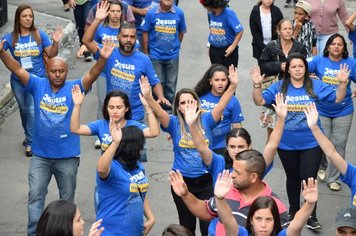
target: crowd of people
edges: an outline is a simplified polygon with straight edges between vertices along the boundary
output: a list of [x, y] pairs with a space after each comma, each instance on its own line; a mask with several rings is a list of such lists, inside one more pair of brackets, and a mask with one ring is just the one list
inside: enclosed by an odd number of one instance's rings
[[[68, 0], [63, 2], [65, 11], [73, 8], [81, 47], [77, 53], [89, 61], [93, 58], [96, 62], [80, 79], [67, 81], [68, 64], [57, 56], [64, 30], [59, 26], [50, 36], [35, 26], [33, 10], [30, 5], [22, 4], [16, 10], [13, 31], [3, 36], [0, 45], [0, 58], [11, 73], [11, 86], [18, 104], [25, 136], [25, 153], [30, 159], [28, 174], [28, 235], [83, 235], [84, 222], [74, 201], [80, 157], [80, 136], [98, 136], [94, 146], [100, 149], [94, 187], [94, 201], [96, 220], [90, 229], [89, 236], [110, 235], [148, 235], [156, 221], [147, 197], [149, 182], [144, 164], [147, 160], [146, 139], [160, 136], [160, 130], [167, 133], [173, 146], [174, 159], [169, 177], [171, 192], [178, 214], [179, 225], [173, 224], [164, 229], [162, 235], [195, 235], [197, 219], [201, 235], [285, 235], [292, 236], [300, 234], [304, 225], [312, 231], [321, 230], [322, 226], [317, 217], [318, 181], [326, 181], [330, 190], [339, 191], [343, 182], [351, 188], [350, 203], [338, 212], [335, 223], [336, 235], [354, 235], [356, 231], [356, 166], [345, 159], [345, 151], [354, 111], [353, 100], [356, 94], [351, 90], [351, 81], [356, 83], [356, 60], [349, 55], [345, 38], [340, 34], [334, 20], [337, 14], [349, 31], [349, 39], [356, 45], [355, 26], [356, 13], [348, 15], [344, 1], [312, 0], [287, 1], [286, 6], [295, 6], [294, 20], [285, 19], [281, 10], [270, 0], [259, 0], [252, 10], [249, 21], [252, 38], [252, 54], [258, 65], [251, 68], [252, 95], [255, 105], [264, 107], [259, 118], [261, 127], [267, 128], [267, 142], [262, 153], [252, 148], [252, 138], [243, 125], [243, 108], [235, 96], [239, 82], [238, 70], [239, 44], [245, 29], [227, 0], [200, 0], [201, 5], [206, 9], [209, 27], [208, 44], [211, 65], [193, 88], [182, 88], [176, 92], [179, 70], [179, 57], [182, 41], [187, 28], [183, 9], [173, 0]], [[286, 175], [287, 207], [263, 179], [273, 169], [274, 157], [278, 154]], [[98, 100], [97, 119], [86, 124], [80, 124], [81, 106], [96, 82]], [[52, 176], [56, 179], [60, 198], [45, 207], [47, 189]], [[302, 196], [305, 204], [300, 206]]]

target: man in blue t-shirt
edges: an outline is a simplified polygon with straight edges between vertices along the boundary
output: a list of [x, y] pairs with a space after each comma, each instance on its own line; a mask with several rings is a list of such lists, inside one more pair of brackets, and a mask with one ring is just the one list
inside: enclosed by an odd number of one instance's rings
[[[143, 33], [143, 37], [142, 44], [144, 53], [149, 55], [158, 76], [162, 84], [165, 97], [166, 97], [172, 105], [175, 94], [178, 75], [179, 59], [179, 52], [184, 33], [186, 32], [186, 25], [183, 11], [178, 7], [174, 5], [173, 0], [161, 0], [158, 6], [148, 11], [141, 25], [141, 29]], [[170, 107], [165, 107], [165, 109], [171, 111]]]
[[32, 146], [34, 156], [30, 159], [28, 178], [29, 185], [28, 216], [28, 235], [36, 235], [36, 226], [44, 207], [47, 190], [52, 175], [54, 175], [59, 189], [59, 198], [67, 200], [74, 201], [74, 197], [76, 186], [76, 177], [79, 164], [80, 146], [79, 136], [75, 135], [70, 132], [70, 118], [74, 106], [71, 91], [74, 85], [79, 85], [83, 92], [89, 91], [93, 82], [97, 79], [114, 47], [105, 46], [100, 51], [100, 58], [87, 74], [78, 80], [66, 81], [68, 69], [65, 61], [57, 57], [48, 60], [47, 69], [48, 78], [42, 78], [28, 72], [10, 55], [3, 50], [5, 40], [0, 43], [0, 58], [8, 69], [21, 81], [27, 91], [31, 93], [34, 99], [35, 120], [34, 129], [34, 134]]
[[[164, 96], [162, 86], [156, 74], [152, 64], [149, 58], [141, 52], [135, 49], [134, 48], [136, 40], [136, 30], [134, 24], [122, 23], [118, 37], [119, 43], [119, 47], [114, 49], [107, 61], [104, 70], [106, 76], [107, 94], [113, 90], [119, 90], [124, 91], [128, 95], [132, 111], [132, 120], [143, 121], [144, 117], [144, 109], [139, 97], [140, 90], [139, 79], [143, 76], [147, 77], [151, 86], [153, 87], [153, 91], [157, 98], [159, 103], [170, 105], [169, 101]], [[101, 7], [97, 9], [96, 18], [87, 30], [83, 39], [86, 46], [93, 52], [97, 51], [98, 43], [93, 40], [93, 37], [97, 28], [102, 20], [106, 17], [106, 9]]]

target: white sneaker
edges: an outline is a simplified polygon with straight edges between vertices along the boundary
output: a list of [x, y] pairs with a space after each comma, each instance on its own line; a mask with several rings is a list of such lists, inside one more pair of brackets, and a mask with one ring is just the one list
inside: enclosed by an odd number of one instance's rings
[[322, 169], [321, 168], [318, 172], [318, 176], [317, 174], [319, 180], [321, 181], [325, 181], [326, 175], [326, 171]]
[[94, 144], [94, 145], [96, 149], [100, 149], [101, 148], [101, 144], [99, 139], [97, 139]]

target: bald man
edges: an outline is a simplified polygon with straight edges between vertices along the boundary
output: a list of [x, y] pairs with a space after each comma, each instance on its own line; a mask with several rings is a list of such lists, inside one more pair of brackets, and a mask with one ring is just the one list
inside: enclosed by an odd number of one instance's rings
[[96, 64], [80, 79], [76, 80], [66, 81], [68, 70], [67, 64], [63, 59], [56, 57], [48, 60], [47, 72], [48, 78], [41, 78], [29, 73], [9, 54], [3, 50], [4, 40], [0, 44], [0, 58], [8, 69], [17, 76], [27, 91], [33, 95], [35, 110], [35, 122], [33, 142], [32, 146], [34, 155], [30, 160], [28, 176], [29, 187], [28, 212], [28, 235], [36, 235], [36, 226], [44, 207], [47, 190], [52, 175], [54, 175], [58, 186], [60, 199], [73, 201], [75, 193], [77, 172], [79, 164], [80, 146], [79, 136], [75, 135], [70, 132], [70, 118], [74, 106], [71, 91], [74, 85], [79, 85], [83, 92], [88, 92], [92, 84], [97, 78], [104, 67], [106, 60], [114, 48], [106, 45], [100, 51], [100, 57]]

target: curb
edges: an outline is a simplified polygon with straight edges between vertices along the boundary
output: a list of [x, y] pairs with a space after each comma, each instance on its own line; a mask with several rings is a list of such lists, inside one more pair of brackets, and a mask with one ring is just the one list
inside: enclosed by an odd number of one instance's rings
[[[0, 88], [0, 110], [12, 99], [14, 95], [11, 88], [10, 82], [9, 82], [2, 88]], [[64, 28], [63, 29], [63, 36], [60, 43], [60, 46], [64, 44], [68, 39], [70, 34], [72, 34], [76, 29], [76, 27], [74, 23], [70, 20], [56, 16], [52, 16], [47, 14], [49, 17], [53, 17], [68, 21], [68, 22]], [[46, 14], [44, 13], [38, 12], [34, 11], [34, 14]], [[44, 29], [45, 31], [47, 30], [45, 29]], [[60, 54], [60, 53], [61, 52], [57, 53]]]

